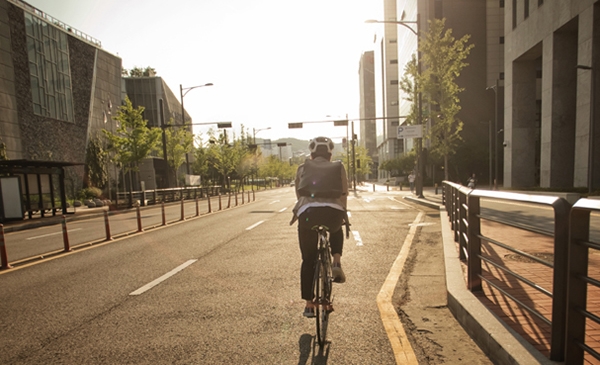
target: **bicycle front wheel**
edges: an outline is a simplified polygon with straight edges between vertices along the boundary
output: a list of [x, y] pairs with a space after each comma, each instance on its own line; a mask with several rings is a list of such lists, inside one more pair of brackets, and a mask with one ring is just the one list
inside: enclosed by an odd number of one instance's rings
[[321, 346], [325, 344], [326, 340], [328, 324], [328, 320], [331, 307], [330, 299], [331, 295], [331, 282], [326, 269], [324, 262], [318, 261], [315, 275], [316, 287], [315, 299], [316, 303], [316, 318], [317, 340]]

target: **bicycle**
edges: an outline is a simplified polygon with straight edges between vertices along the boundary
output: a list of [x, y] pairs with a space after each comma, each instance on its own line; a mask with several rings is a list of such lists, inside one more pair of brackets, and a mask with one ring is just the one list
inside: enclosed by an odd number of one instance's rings
[[[313, 301], [315, 305], [316, 315], [316, 325], [317, 339], [320, 346], [324, 345], [326, 341], [329, 315], [333, 311], [332, 284], [334, 280], [332, 272], [332, 256], [328, 236], [329, 228], [320, 224], [312, 227], [313, 230], [317, 231], [318, 238], [317, 255], [315, 266], [315, 273], [313, 279], [313, 289], [314, 297]], [[350, 225], [346, 215], [346, 237], [349, 237], [349, 227]]]

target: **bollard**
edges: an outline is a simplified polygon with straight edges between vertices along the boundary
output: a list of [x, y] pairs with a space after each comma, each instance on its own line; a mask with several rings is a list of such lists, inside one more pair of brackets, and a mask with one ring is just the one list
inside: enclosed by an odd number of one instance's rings
[[184, 200], [182, 197], [181, 202], [181, 215], [180, 219], [181, 221], [185, 220], [184, 211]]
[[255, 201], [255, 191], [254, 190], [252, 191], [253, 197], [253, 201]]
[[231, 191], [229, 191], [228, 196], [228, 203], [227, 208], [230, 208], [231, 206]]
[[219, 211], [223, 210], [222, 209], [222, 201], [221, 194], [219, 191], [218, 197]]
[[5, 244], [5, 240], [4, 229], [2, 224], [0, 224], [0, 255], [1, 263], [0, 270], [3, 270], [12, 268], [12, 267], [8, 262], [7, 254]]
[[108, 212], [106, 209], [104, 212], [105, 227], [106, 235], [106, 241], [109, 241], [113, 239], [111, 235], [110, 227], [109, 222], [109, 217]]
[[249, 190], [247, 194], [248, 194], [247, 200], [249, 204], [250, 200], [251, 202], [250, 197], [250, 191]]
[[195, 197], [196, 211], [196, 216], [199, 216], [199, 201], [197, 197]]
[[64, 246], [64, 252], [68, 252], [72, 251], [70, 247], [67, 229], [66, 218], [63, 214], [62, 219], [63, 217], [62, 223], [62, 227]]
[[212, 212], [211, 203], [210, 195], [207, 195], [208, 209], [208, 213], [211, 213]]
[[435, 186], [435, 195], [439, 194], [438, 193], [438, 184], [437, 183], [433, 186]]
[[166, 225], [166, 221], [165, 210], [164, 201], [161, 201], [161, 208], [162, 220], [162, 224], [163, 226]]
[[143, 231], [141, 219], [141, 212], [139, 204], [136, 208], [137, 216], [138, 233]]

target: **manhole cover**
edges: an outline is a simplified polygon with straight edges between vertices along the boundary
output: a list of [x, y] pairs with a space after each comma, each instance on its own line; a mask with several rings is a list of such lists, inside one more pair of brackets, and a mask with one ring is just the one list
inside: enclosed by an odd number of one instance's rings
[[[535, 261], [527, 257], [516, 254], [508, 254], [503, 257], [508, 260], [526, 263], [533, 263], [537, 261]], [[554, 255], [550, 253], [528, 253], [531, 255], [545, 261], [552, 263], [554, 262]]]

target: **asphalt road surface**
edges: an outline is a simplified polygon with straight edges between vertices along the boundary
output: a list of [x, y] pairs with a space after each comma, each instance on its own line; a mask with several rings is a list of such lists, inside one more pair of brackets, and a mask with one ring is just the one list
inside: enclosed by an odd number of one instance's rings
[[[254, 202], [161, 228], [157, 228], [47, 259], [0, 273], [0, 364], [395, 364], [405, 357], [410, 363], [429, 364], [456, 363], [485, 364], [490, 362], [473, 343], [445, 307], [445, 290], [439, 220], [436, 211], [412, 205], [402, 199], [403, 192], [378, 192], [360, 191], [349, 199], [352, 227], [351, 238], [345, 242], [342, 262], [347, 278], [347, 283], [334, 286], [334, 311], [330, 317], [328, 344], [321, 349], [315, 341], [315, 321], [303, 318], [299, 284], [300, 253], [297, 242], [296, 227], [288, 224], [295, 199], [292, 187], [256, 193]], [[392, 284], [393, 306], [400, 318], [389, 318], [381, 313], [386, 304], [381, 295]], [[409, 342], [400, 334], [389, 334], [399, 319]], [[409, 253], [404, 264], [398, 269], [400, 252]]]

